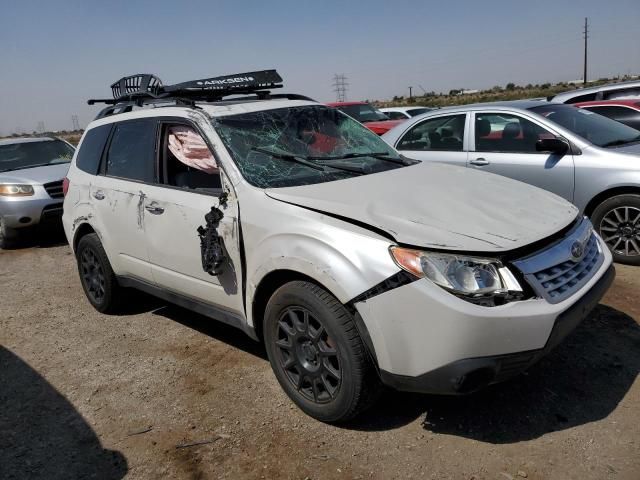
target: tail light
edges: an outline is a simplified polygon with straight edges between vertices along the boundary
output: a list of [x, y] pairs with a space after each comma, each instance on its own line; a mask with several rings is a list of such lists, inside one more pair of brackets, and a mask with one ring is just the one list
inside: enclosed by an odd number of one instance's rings
[[63, 196], [66, 196], [68, 192], [70, 184], [70, 182], [68, 178], [66, 176], [63, 180], [62, 188], [63, 192]]

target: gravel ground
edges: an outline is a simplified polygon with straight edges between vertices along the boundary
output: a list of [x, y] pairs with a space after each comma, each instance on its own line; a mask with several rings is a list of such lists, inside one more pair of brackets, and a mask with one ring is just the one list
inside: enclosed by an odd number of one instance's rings
[[287, 399], [275, 380], [262, 347], [236, 330], [141, 294], [135, 296], [127, 312], [119, 316], [105, 316], [94, 311], [84, 297], [69, 247], [52, 242], [0, 253], [0, 478], [252, 478], [324, 479], [329, 478], [578, 479], [640, 479], [640, 325], [640, 268], [618, 266], [618, 279], [601, 304], [561, 346], [522, 377], [472, 396], [459, 398], [387, 393], [376, 407], [354, 423], [339, 427], [324, 425], [305, 416]]

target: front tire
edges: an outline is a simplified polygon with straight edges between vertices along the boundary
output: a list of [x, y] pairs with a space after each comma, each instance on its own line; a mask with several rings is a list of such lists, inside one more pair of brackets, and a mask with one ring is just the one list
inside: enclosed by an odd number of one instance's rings
[[2, 217], [0, 217], [0, 249], [4, 249], [13, 248], [16, 244], [17, 239], [18, 235], [18, 231], [14, 229], [7, 227]]
[[591, 217], [594, 226], [609, 248], [616, 262], [632, 265], [640, 265], [640, 195], [630, 194], [624, 194], [609, 198], [596, 207]]
[[102, 313], [114, 313], [118, 308], [122, 295], [121, 288], [118, 283], [107, 256], [97, 234], [93, 233], [81, 237], [76, 250], [76, 256], [81, 283], [88, 300], [96, 310]]
[[319, 286], [306, 281], [293, 281], [279, 288], [269, 300], [264, 317], [264, 339], [270, 363], [280, 384], [290, 398], [308, 415], [323, 422], [340, 422], [352, 419], [366, 409], [376, 400], [381, 389], [380, 381], [357, 330], [352, 315], [336, 298]]

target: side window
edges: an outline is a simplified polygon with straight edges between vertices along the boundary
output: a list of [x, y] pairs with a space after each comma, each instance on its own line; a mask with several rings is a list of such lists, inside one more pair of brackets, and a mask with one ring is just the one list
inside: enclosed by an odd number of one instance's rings
[[514, 115], [499, 113], [475, 114], [475, 152], [502, 152], [525, 153], [537, 153], [536, 146], [537, 140], [544, 138], [555, 138], [553, 134], [529, 120]]
[[616, 90], [603, 92], [602, 99], [632, 99], [637, 98], [640, 94], [640, 87], [635, 87], [621, 88]]
[[398, 143], [397, 150], [426, 151], [463, 151], [463, 143], [466, 113], [457, 115], [445, 116], [433, 118], [424, 121], [417, 124], [407, 131]]
[[81, 170], [93, 175], [97, 174], [99, 170], [100, 162], [112, 125], [108, 124], [88, 130], [82, 142], [80, 149], [76, 158], [76, 166]]
[[161, 171], [160, 180], [162, 184], [192, 190], [207, 190], [216, 193], [221, 192], [221, 182], [220, 173], [217, 161], [199, 132], [189, 125], [181, 124], [167, 124], [162, 125], [161, 150]]
[[123, 122], [116, 124], [107, 155], [106, 170], [106, 175], [127, 179], [152, 183], [155, 176], [154, 172], [156, 135], [156, 119], [142, 119]]
[[404, 120], [408, 118], [404, 113], [397, 111], [385, 111], [387, 112], [382, 112], [386, 115], [392, 120]]
[[563, 103], [571, 104], [583, 102], [596, 100], [597, 94], [596, 92], [592, 93], [576, 96], [569, 99], [565, 102]]

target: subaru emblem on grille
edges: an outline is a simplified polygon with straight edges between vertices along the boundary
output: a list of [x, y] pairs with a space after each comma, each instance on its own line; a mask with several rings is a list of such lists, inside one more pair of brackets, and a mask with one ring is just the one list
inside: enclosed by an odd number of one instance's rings
[[580, 260], [584, 253], [584, 248], [582, 244], [577, 241], [572, 244], [570, 251], [570, 252], [574, 261]]

